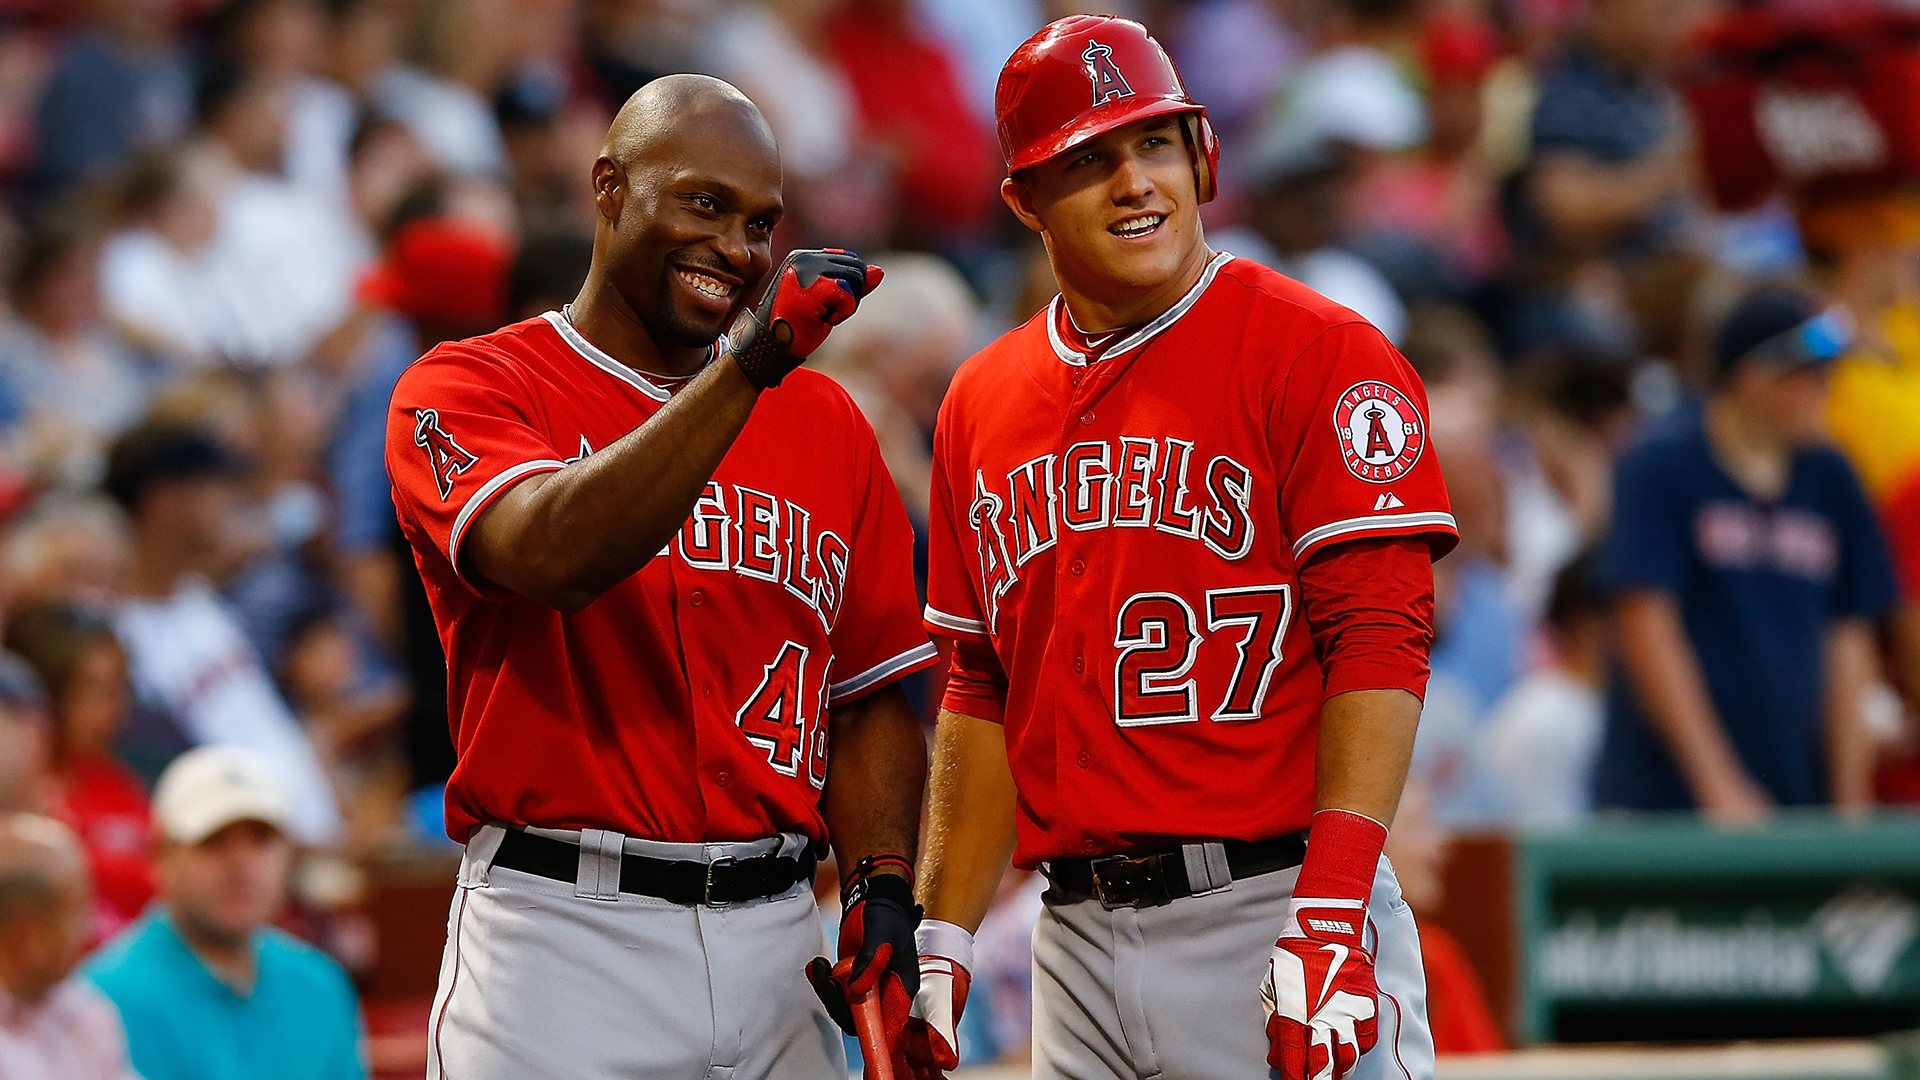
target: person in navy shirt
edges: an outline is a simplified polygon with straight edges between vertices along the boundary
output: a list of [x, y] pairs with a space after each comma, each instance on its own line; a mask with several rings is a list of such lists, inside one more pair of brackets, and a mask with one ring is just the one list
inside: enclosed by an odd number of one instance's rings
[[1838, 452], [1822, 444], [1825, 365], [1847, 344], [1846, 316], [1793, 289], [1765, 285], [1744, 296], [1717, 334], [1715, 385], [1703, 409], [1654, 433], [1628, 452], [1617, 466], [1614, 524], [1603, 553], [1602, 576], [1614, 595], [1621, 649], [1594, 786], [1598, 806], [1642, 810], [1696, 808], [1717, 821], [1761, 819], [1774, 806], [1821, 804], [1864, 807], [1870, 800], [1871, 749], [1859, 707], [1877, 666], [1873, 624], [1889, 612], [1895, 598], [1891, 567], [1879, 526], [1850, 467]]

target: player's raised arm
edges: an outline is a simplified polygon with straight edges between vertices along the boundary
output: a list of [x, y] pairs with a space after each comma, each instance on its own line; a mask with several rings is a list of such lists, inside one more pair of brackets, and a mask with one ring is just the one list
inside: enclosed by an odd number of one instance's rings
[[[530, 476], [496, 496], [476, 517], [461, 569], [469, 575], [569, 611], [582, 607], [647, 563], [684, 523], [712, 474], [744, 426], [761, 391], [778, 385], [854, 308], [881, 275], [847, 252], [811, 250], [791, 254], [756, 307], [742, 310], [771, 266], [771, 234], [782, 213], [779, 159], [764, 119], [746, 98], [718, 90], [711, 82], [662, 80], [623, 106], [592, 174], [598, 208], [594, 261], [578, 299], [566, 313], [575, 331], [617, 362], [674, 377], [697, 373], [660, 411], [616, 443], [559, 471]], [[708, 363], [715, 337], [730, 324], [732, 362]]]

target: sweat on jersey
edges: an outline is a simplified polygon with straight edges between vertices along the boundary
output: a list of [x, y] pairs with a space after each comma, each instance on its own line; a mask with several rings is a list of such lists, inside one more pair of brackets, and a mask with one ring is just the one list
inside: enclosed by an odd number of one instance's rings
[[670, 399], [669, 388], [617, 362], [581, 337], [561, 313], [551, 312], [484, 336], [438, 346], [402, 375], [389, 406], [387, 457], [400, 524], [413, 550], [448, 659], [450, 725], [459, 760], [446, 788], [448, 832], [459, 842], [479, 823], [601, 829], [668, 842], [749, 840], [788, 830], [826, 839], [819, 803], [826, 776], [829, 711], [932, 663], [936, 654], [918, 620], [908, 518], [865, 419], [838, 383], [811, 371], [799, 370], [761, 399], [675, 539], [647, 565], [578, 612], [567, 613], [462, 575], [459, 550], [476, 516], [518, 479], [563, 468], [630, 433]]
[[1426, 536], [1437, 558], [1458, 541], [1440, 470], [1428, 443], [1426, 395], [1417, 375], [1377, 330], [1353, 313], [1263, 266], [1220, 253], [1188, 294], [1154, 321], [1090, 354], [1070, 346], [1060, 301], [963, 364], [943, 405], [936, 434], [926, 624], [939, 635], [990, 643], [1007, 675], [1006, 739], [1018, 800], [1016, 863], [1030, 867], [1050, 857], [1120, 851], [1170, 836], [1258, 840], [1306, 828], [1313, 810], [1313, 760], [1325, 680], [1301, 614], [1298, 568], [1323, 545], [1361, 537]]

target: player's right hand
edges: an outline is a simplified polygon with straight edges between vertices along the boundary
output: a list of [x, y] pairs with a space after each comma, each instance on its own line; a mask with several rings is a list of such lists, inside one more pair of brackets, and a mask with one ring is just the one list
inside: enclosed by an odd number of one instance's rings
[[970, 985], [973, 940], [971, 934], [959, 925], [935, 920], [923, 921], [915, 934], [919, 960], [920, 983], [903, 1039], [903, 1050], [915, 1080], [940, 1080], [959, 1064], [956, 1029], [963, 1010]]
[[763, 388], [776, 387], [788, 372], [801, 365], [826, 338], [831, 328], [853, 314], [860, 300], [881, 282], [883, 270], [865, 263], [854, 253], [837, 249], [802, 249], [790, 253], [759, 303], [739, 315], [729, 333], [730, 347], [736, 363], [752, 382]]

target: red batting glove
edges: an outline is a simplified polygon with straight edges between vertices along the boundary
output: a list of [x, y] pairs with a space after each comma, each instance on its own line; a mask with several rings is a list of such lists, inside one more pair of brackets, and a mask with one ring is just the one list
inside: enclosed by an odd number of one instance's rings
[[729, 335], [731, 354], [748, 379], [764, 389], [777, 386], [787, 373], [797, 367], [825, 340], [831, 328], [855, 312], [859, 300], [877, 286], [884, 275], [880, 268], [866, 265], [853, 253], [837, 249], [803, 249], [790, 253], [759, 303], [738, 315]]
[[973, 936], [960, 925], [934, 920], [925, 920], [914, 934], [919, 955], [920, 983], [903, 1039], [903, 1048], [914, 1080], [943, 1080], [946, 1072], [959, 1067], [956, 1030], [970, 986]]
[[1269, 1064], [1285, 1080], [1341, 1080], [1377, 1041], [1377, 995], [1373, 954], [1366, 947], [1367, 909], [1376, 868], [1387, 832], [1382, 824], [1353, 812], [1329, 809], [1314, 815], [1306, 856], [1260, 992], [1268, 1016]]
[[[807, 966], [806, 975], [832, 1018], [850, 1036], [857, 1035], [851, 1002], [861, 996], [878, 995], [886, 1042], [894, 1048], [892, 1066], [897, 1078], [911, 1074], [902, 1045], [919, 979], [919, 965], [915, 954], [914, 931], [921, 918], [921, 908], [913, 902], [911, 882], [900, 876], [872, 873], [871, 860], [864, 860], [842, 892], [843, 913], [837, 963], [818, 957]], [[907, 866], [906, 860], [898, 856], [881, 856], [881, 861]]]

